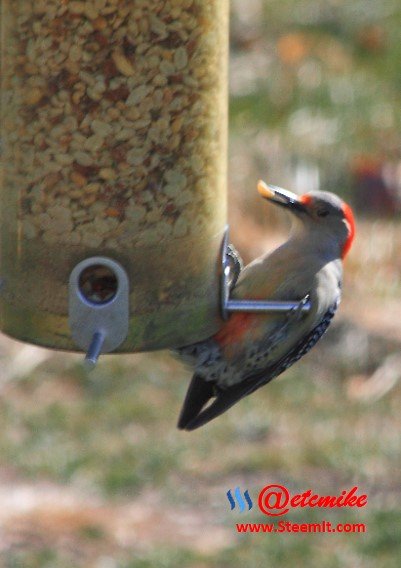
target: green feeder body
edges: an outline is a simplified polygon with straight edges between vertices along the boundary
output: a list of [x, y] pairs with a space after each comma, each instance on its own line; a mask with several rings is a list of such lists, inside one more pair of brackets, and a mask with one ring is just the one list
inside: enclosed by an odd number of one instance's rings
[[75, 266], [89, 258], [102, 256], [117, 262], [128, 276], [128, 332], [116, 351], [127, 352], [173, 347], [201, 340], [216, 331], [219, 324], [219, 284], [218, 263], [226, 219], [227, 84], [228, 0], [62, 0], [1, 0], [1, 134], [2, 143], [0, 201], [1, 214], [0, 315], [1, 330], [14, 338], [48, 347], [71, 350], [80, 350], [72, 337], [69, 320], [69, 278]]

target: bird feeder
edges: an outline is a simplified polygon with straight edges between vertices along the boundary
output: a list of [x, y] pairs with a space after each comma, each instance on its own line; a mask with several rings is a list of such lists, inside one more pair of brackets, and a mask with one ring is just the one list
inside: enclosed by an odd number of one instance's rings
[[227, 45], [228, 41], [228, 0], [85, 0], [1, 0], [1, 127], [2, 153], [1, 176], [0, 323], [2, 331], [15, 338], [51, 348], [87, 351], [89, 359], [95, 360], [100, 352], [128, 352], [174, 347], [200, 340], [215, 332], [219, 324], [219, 261], [226, 220]]

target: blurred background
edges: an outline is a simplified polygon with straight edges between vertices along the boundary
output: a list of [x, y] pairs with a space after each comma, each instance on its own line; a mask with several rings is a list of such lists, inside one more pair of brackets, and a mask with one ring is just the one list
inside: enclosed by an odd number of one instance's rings
[[[176, 431], [175, 423], [191, 374], [167, 353], [104, 357], [91, 375], [83, 373], [80, 356], [50, 352], [0, 337], [0, 563], [6, 567], [69, 567], [102, 568], [312, 566], [335, 568], [397, 567], [401, 565], [401, 282], [401, 126], [401, 8], [399, 0], [280, 0], [231, 0], [230, 153], [229, 176], [231, 237], [246, 261], [279, 244], [288, 234], [288, 219], [257, 197], [256, 184], [258, 178], [300, 192], [318, 188], [337, 192], [355, 206], [358, 223], [357, 240], [347, 260], [343, 302], [332, 328], [312, 352], [272, 384], [242, 402], [209, 426], [190, 434]], [[285, 484], [293, 494], [310, 488], [321, 494], [337, 494], [356, 485], [369, 499], [367, 508], [293, 513], [286, 518], [295, 522], [322, 521], [367, 524], [367, 534], [236, 534], [235, 522], [268, 522], [255, 508], [249, 513], [231, 512], [225, 492], [238, 486], [255, 497], [267, 483]]]

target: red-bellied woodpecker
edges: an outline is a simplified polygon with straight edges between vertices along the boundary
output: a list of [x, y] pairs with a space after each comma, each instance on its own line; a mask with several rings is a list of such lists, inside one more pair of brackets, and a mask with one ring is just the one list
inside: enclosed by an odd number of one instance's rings
[[[351, 208], [336, 195], [326, 192], [312, 192], [299, 196], [285, 190], [259, 182], [258, 187], [259, 193], [271, 202], [284, 208], [292, 214], [292, 229], [288, 240], [274, 251], [253, 261], [241, 272], [232, 292], [232, 297], [236, 299], [299, 301], [299, 306], [287, 313], [250, 313], [241, 312], [233, 314], [214, 336], [204, 341], [178, 349], [179, 355], [193, 366], [195, 372], [187, 392], [178, 423], [180, 429], [193, 430], [203, 425], [224, 412], [245, 396], [250, 394], [276, 377], [298, 360], [312, 348], [326, 330], [337, 309], [341, 297], [342, 260], [350, 249], [355, 234], [355, 224]], [[300, 309], [306, 300], [311, 301], [311, 308], [306, 314]]]

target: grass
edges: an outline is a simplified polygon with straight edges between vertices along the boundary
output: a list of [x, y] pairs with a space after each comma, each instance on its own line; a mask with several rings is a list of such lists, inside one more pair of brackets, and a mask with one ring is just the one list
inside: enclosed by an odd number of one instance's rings
[[[78, 492], [82, 501], [73, 515], [39, 506], [27, 516], [28, 533], [21, 531], [18, 547], [11, 543], [4, 555], [4, 566], [102, 566], [102, 556], [109, 558], [109, 566], [123, 568], [150, 566], [226, 567], [259, 566], [264, 557], [274, 565], [305, 563], [312, 566], [397, 566], [401, 558], [401, 551], [396, 533], [401, 521], [400, 510], [394, 507], [394, 499], [399, 499], [401, 449], [399, 444], [401, 387], [375, 404], [350, 399], [346, 394], [349, 377], [325, 367], [318, 347], [313, 354], [255, 396], [249, 398], [205, 429], [189, 434], [176, 432], [175, 421], [188, 377], [185, 371], [166, 354], [104, 357], [94, 374], [85, 375], [81, 367], [64, 355], [64, 370], [61, 376], [54, 369], [55, 359], [41, 365], [33, 374], [5, 387], [0, 406], [1, 467], [34, 485], [40, 481]], [[353, 511], [330, 511], [330, 520], [341, 522], [367, 522], [367, 535], [236, 535], [234, 522], [265, 522], [269, 520], [253, 512], [244, 517], [229, 511], [225, 491], [238, 485], [249, 489], [254, 498], [265, 484], [284, 483], [295, 493], [311, 488], [325, 495], [358, 485], [369, 497], [369, 507], [359, 515]], [[130, 503], [137, 503], [146, 494], [155, 495], [148, 513], [140, 513], [135, 530], [144, 531], [145, 547], [133, 537], [123, 547], [116, 537], [113, 517], [126, 515]], [[186, 538], [181, 519], [188, 515], [197, 520]], [[93, 495], [101, 501], [101, 512], [87, 513]], [[306, 522], [308, 515], [295, 513], [288, 520]], [[318, 512], [310, 518], [316, 522], [327, 517]], [[7, 539], [16, 531], [11, 524], [6, 531]], [[24, 516], [17, 515], [17, 525], [24, 526]], [[217, 544], [212, 534], [223, 531]], [[171, 540], [162, 538], [172, 530]], [[128, 533], [132, 521], [126, 520]]]

